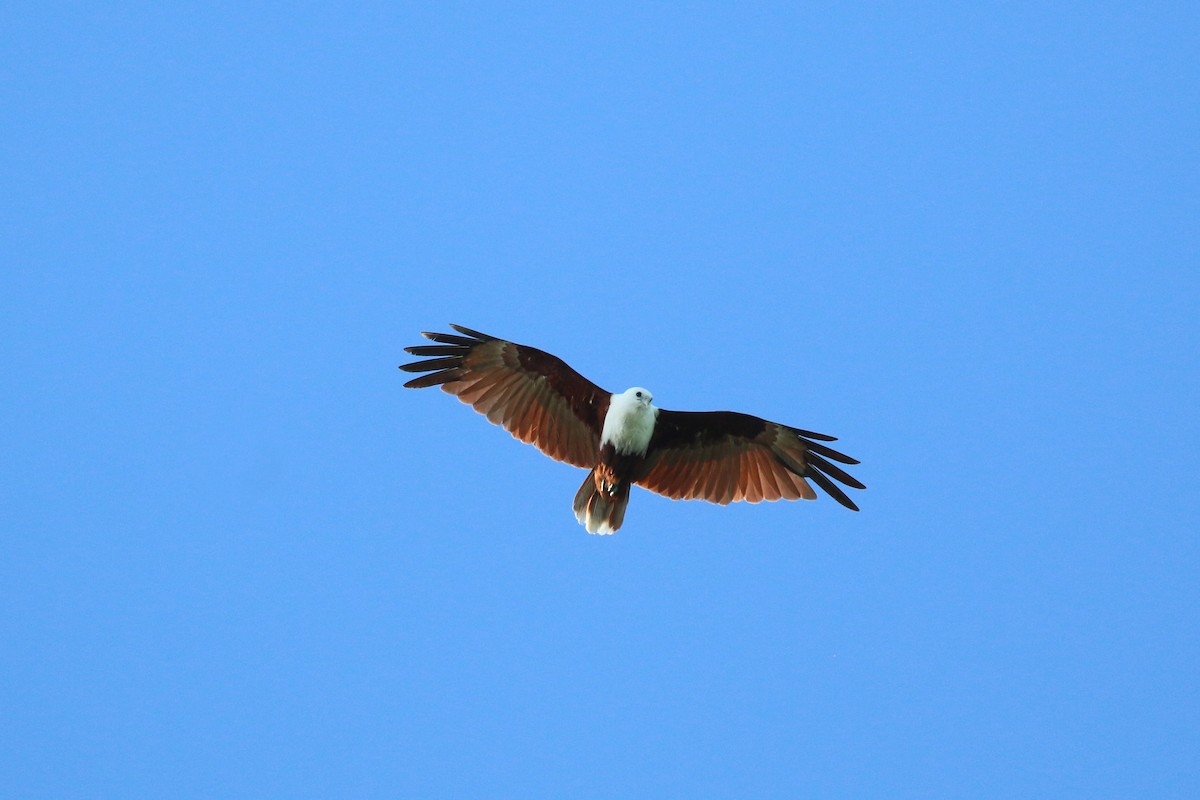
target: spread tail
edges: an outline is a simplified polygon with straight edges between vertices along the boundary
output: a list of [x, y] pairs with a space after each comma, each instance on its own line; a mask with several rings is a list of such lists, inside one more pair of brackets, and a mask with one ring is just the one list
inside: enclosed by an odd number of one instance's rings
[[603, 492], [597, 485], [594, 470], [587, 475], [574, 500], [574, 511], [577, 519], [591, 534], [612, 534], [621, 527], [629, 498], [630, 484], [623, 481], [609, 493]]

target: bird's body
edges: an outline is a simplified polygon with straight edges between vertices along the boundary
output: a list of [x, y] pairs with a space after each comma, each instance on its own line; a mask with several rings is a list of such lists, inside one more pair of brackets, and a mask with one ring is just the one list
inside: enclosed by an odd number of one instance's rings
[[834, 437], [793, 428], [737, 412], [677, 412], [656, 408], [650, 391], [636, 386], [617, 395], [603, 391], [551, 354], [454, 325], [461, 335], [428, 333], [422, 335], [440, 344], [405, 348], [410, 354], [437, 357], [401, 366], [405, 371], [430, 373], [408, 381], [406, 387], [419, 388], [438, 385], [510, 431], [514, 437], [533, 444], [553, 458], [591, 470], [574, 498], [574, 514], [590, 533], [613, 533], [621, 526], [633, 483], [675, 499], [702, 499], [721, 504], [742, 500], [815, 499], [816, 494], [805, 479], [810, 478], [842, 505], [857, 511], [857, 507], [830, 478], [857, 489], [865, 486], [826, 459], [854, 465], [857, 461], [813, 440], [834, 441]]
[[591, 533], [612, 533], [621, 526], [630, 488], [645, 460], [659, 410], [651, 404], [652, 397], [647, 390], [636, 387], [618, 395], [611, 395], [603, 423], [596, 465], [577, 493], [574, 508], [577, 519]]

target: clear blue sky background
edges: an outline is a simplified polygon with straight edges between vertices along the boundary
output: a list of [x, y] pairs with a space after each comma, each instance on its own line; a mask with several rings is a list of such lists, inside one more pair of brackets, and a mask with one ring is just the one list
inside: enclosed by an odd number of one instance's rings
[[[0, 520], [0, 795], [23, 798], [1196, 797], [1200, 792], [1200, 545], [1200, 225], [1200, 15], [1194, 3], [949, 3], [847, 5], [579, 4], [8, 4], [1, 13]], [[838, 436], [868, 486], [856, 515], [828, 500], [727, 507], [669, 501], [635, 489], [625, 528], [613, 537], [587, 537], [569, 510], [583, 472], [543, 457], [441, 392], [402, 390], [402, 347], [453, 321], [555, 352], [607, 389], [645, 384], [668, 409], [736, 409]]]

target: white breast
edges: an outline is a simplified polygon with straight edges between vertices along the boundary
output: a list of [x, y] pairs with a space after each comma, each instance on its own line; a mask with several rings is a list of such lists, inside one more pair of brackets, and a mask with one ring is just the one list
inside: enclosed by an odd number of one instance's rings
[[627, 394], [612, 395], [602, 430], [601, 445], [612, 443], [618, 453], [645, 455], [653, 432], [658, 409], [650, 405], [640, 402], [634, 397]]

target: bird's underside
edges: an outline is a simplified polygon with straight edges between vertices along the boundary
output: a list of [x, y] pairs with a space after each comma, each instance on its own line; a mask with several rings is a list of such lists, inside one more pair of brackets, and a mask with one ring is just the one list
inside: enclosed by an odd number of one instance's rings
[[404, 371], [426, 373], [405, 383], [408, 388], [440, 387], [554, 459], [590, 470], [574, 501], [576, 517], [591, 533], [612, 533], [621, 526], [633, 483], [673, 499], [700, 499], [719, 504], [817, 498], [809, 479], [847, 509], [859, 510], [837, 483], [863, 490], [865, 486], [831, 461], [852, 465], [860, 462], [826, 446], [834, 437], [794, 428], [736, 412], [678, 412], [655, 408], [649, 391], [635, 387], [615, 396], [595, 385], [551, 354], [452, 324], [458, 334], [422, 333], [436, 344], [404, 348], [408, 353], [425, 358], [399, 367]]

